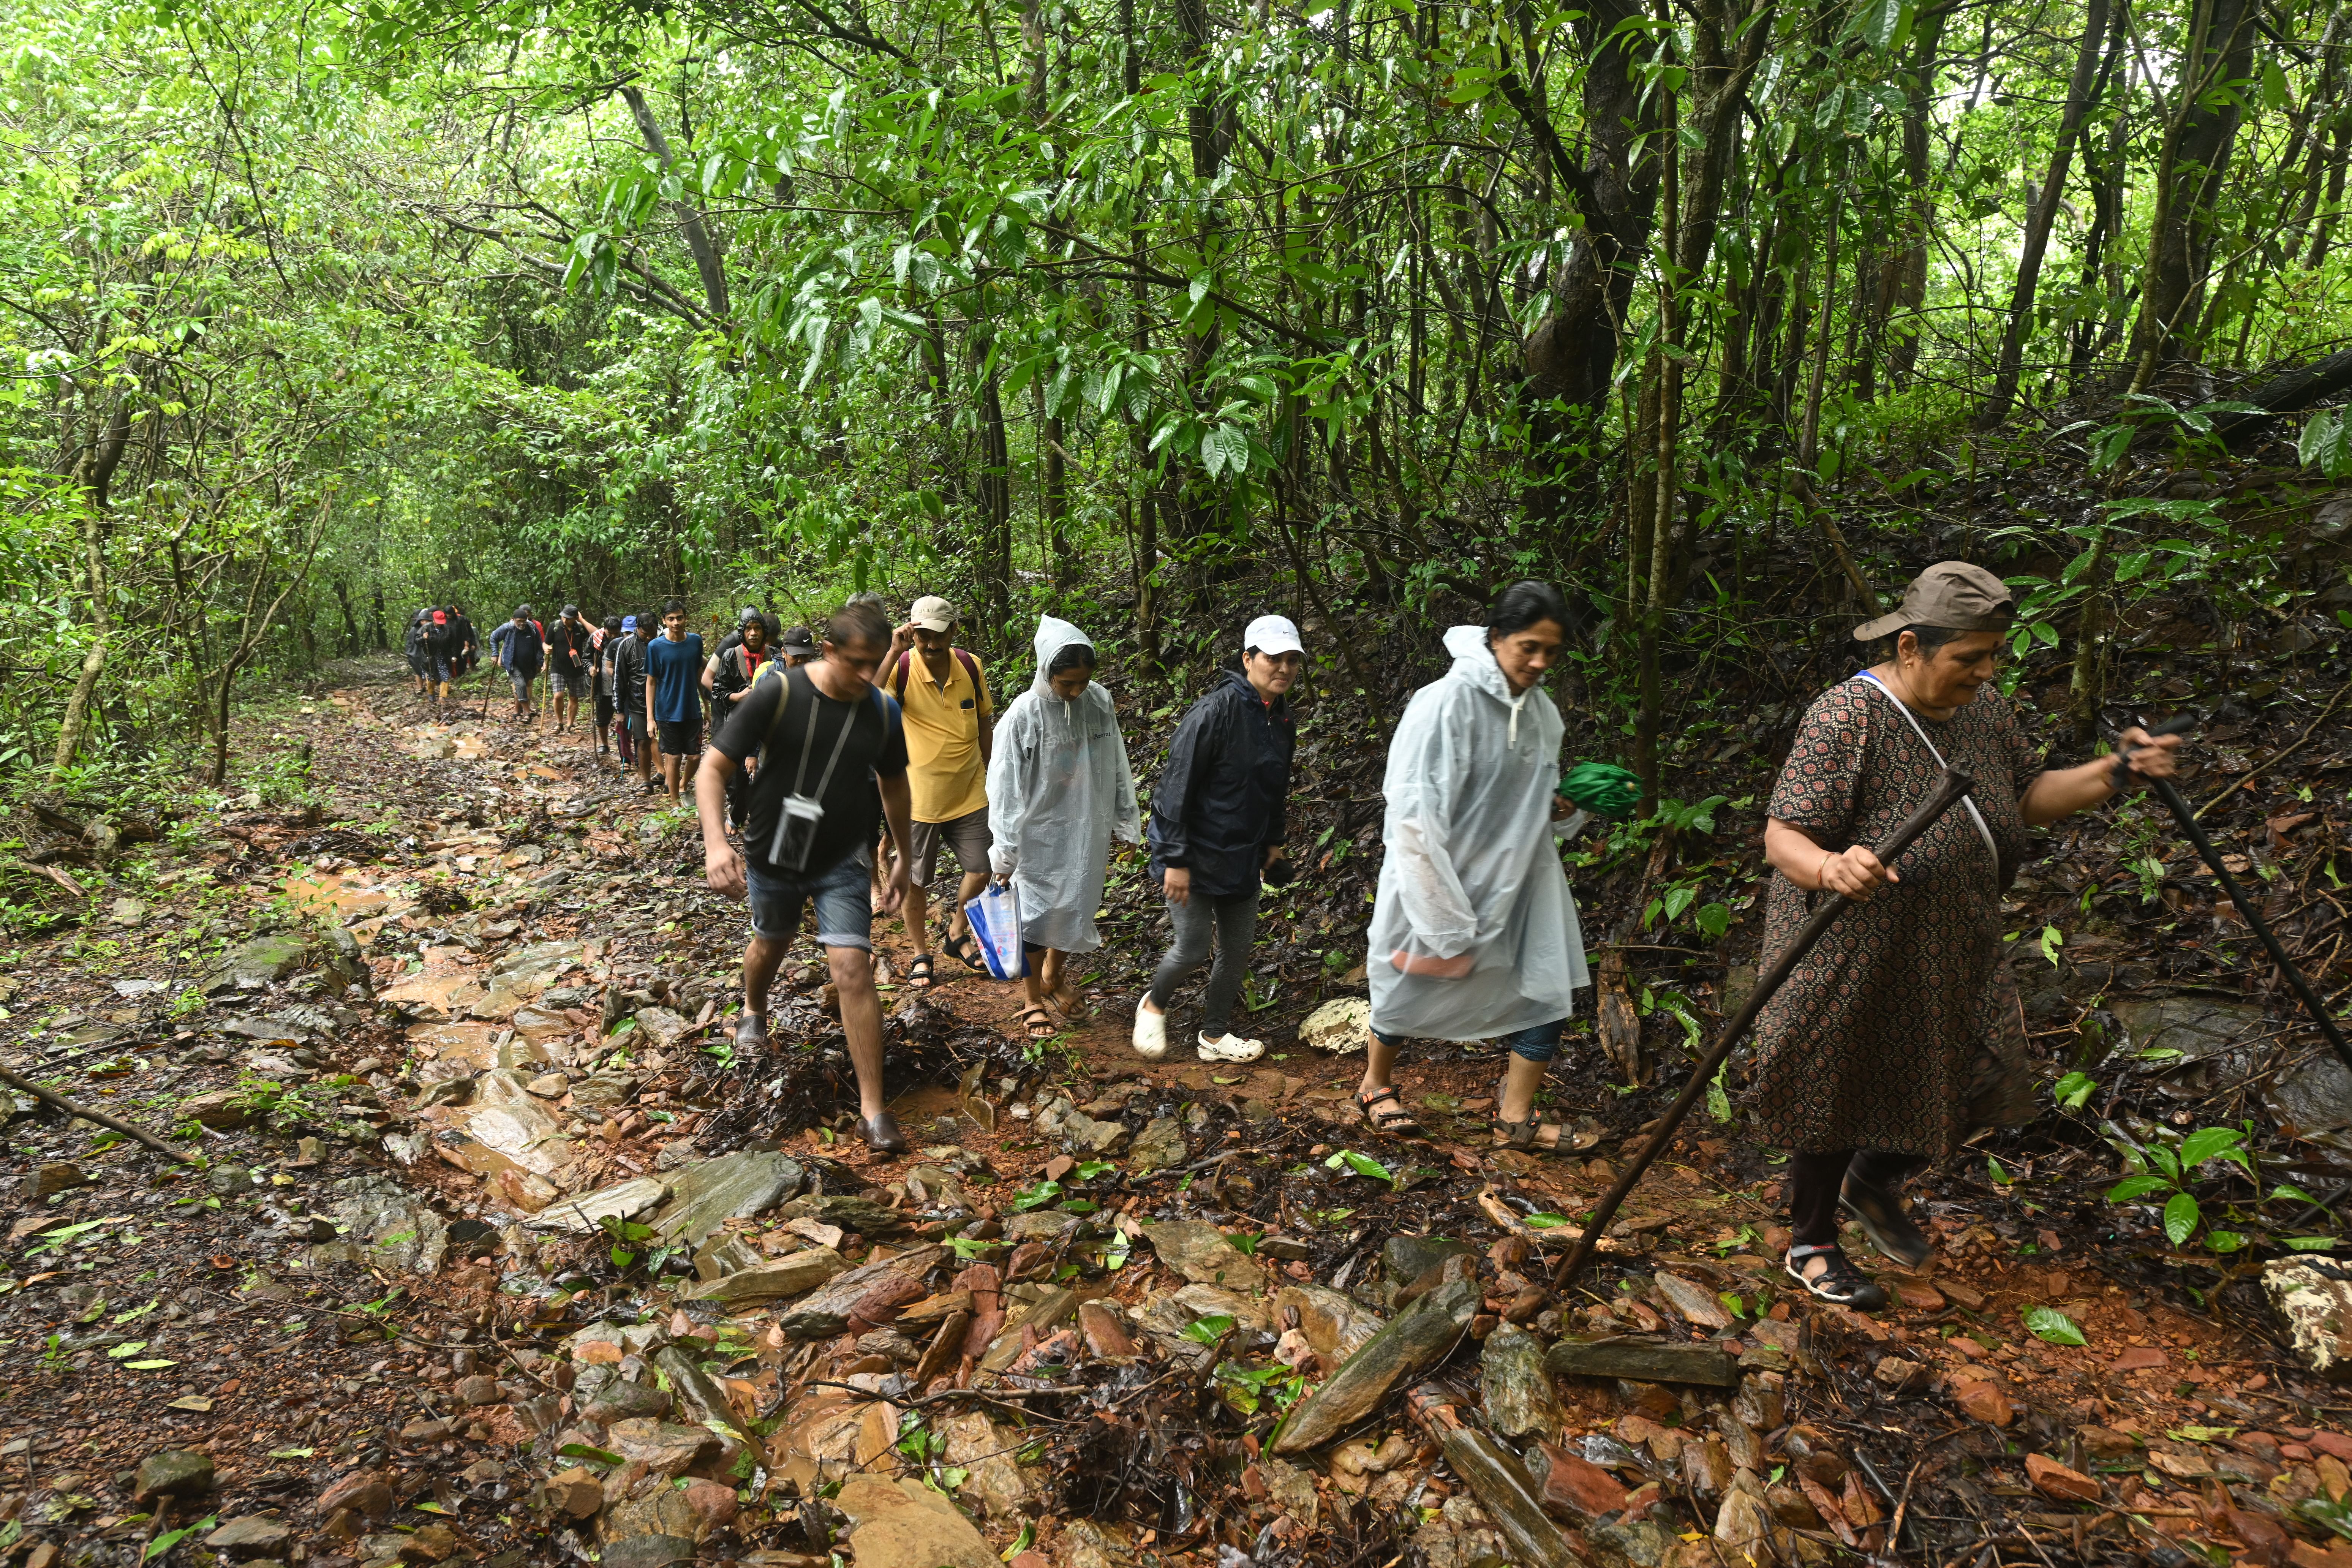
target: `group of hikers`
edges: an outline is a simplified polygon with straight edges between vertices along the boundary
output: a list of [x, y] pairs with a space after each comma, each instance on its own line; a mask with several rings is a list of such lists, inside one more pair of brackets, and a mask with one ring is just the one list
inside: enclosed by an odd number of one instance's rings
[[[610, 615], [592, 625], [575, 605], [566, 605], [551, 626], [526, 603], [488, 633], [488, 652], [511, 687], [513, 721], [528, 724], [541, 717], [534, 695], [545, 682], [550, 723], [558, 731], [570, 731], [589, 713], [600, 754], [635, 773], [647, 790], [662, 789], [676, 804], [692, 777], [707, 728], [713, 732], [770, 661], [787, 667], [816, 658], [815, 643], [805, 627], [783, 634], [775, 616], [746, 606], [735, 628], [706, 657], [701, 635], [687, 630], [686, 606], [673, 598], [659, 614]], [[416, 693], [445, 713], [463, 702], [463, 681], [479, 668], [483, 641], [461, 608], [455, 603], [414, 613], [404, 643]]]
[[[901, 916], [914, 950], [904, 984], [931, 987], [941, 955], [984, 972], [964, 908], [994, 880], [1010, 888], [1019, 917], [1024, 1031], [1047, 1040], [1087, 1016], [1071, 960], [1096, 950], [1112, 839], [1146, 845], [1171, 934], [1131, 1017], [1131, 1048], [1147, 1059], [1167, 1055], [1178, 992], [1213, 952], [1192, 1048], [1203, 1061], [1250, 1062], [1265, 1046], [1234, 1030], [1264, 888], [1292, 879], [1285, 847], [1297, 724], [1288, 698], [1307, 658], [1297, 626], [1275, 614], [1248, 621], [1229, 662], [1181, 720], [1145, 811], [1094, 641], [1066, 620], [1040, 617], [1029, 685], [999, 714], [982, 661], [954, 643], [955, 607], [928, 595], [895, 627], [877, 595], [859, 595], [797, 645], [747, 611], [733, 647], [707, 660], [673, 602], [656, 637], [637, 616], [589, 634], [586, 670], [617, 667], [623, 747], [656, 737], [669, 789], [692, 777], [710, 887], [750, 906], [737, 1050], [767, 1049], [770, 987], [787, 946], [812, 906], [857, 1080], [859, 1132], [876, 1152], [908, 1147], [883, 1099], [881, 1019], [870, 938], [876, 914]], [[1788, 1275], [1814, 1297], [1866, 1310], [1887, 1297], [1840, 1247], [1842, 1212], [1888, 1258], [1915, 1266], [1931, 1250], [1901, 1196], [1906, 1181], [1983, 1127], [2022, 1121], [2032, 1110], [2021, 1013], [2001, 952], [2000, 898], [2027, 856], [2026, 832], [2174, 771], [2179, 738], [2125, 730], [2112, 756], [2046, 770], [1993, 679], [2016, 612], [2008, 586], [1981, 567], [1947, 561], [1911, 582], [1899, 608], [1855, 629], [1873, 661], [1816, 699], [1801, 720], [1767, 808], [1766, 964], [1830, 893], [1853, 902], [1774, 994], [1759, 1021], [1749, 1100], [1759, 1137], [1790, 1152]], [[1539, 1158], [1561, 1151], [1565, 1131], [1537, 1102], [1589, 971], [1559, 844], [1589, 817], [1563, 790], [1561, 712], [1540, 687], [1573, 622], [1556, 587], [1521, 581], [1497, 594], [1484, 621], [1444, 633], [1450, 669], [1413, 693], [1388, 746], [1382, 861], [1368, 934], [1370, 1019], [1356, 1110], [1375, 1137], [1423, 1137], [1395, 1074], [1408, 1041], [1500, 1042], [1492, 1135], [1498, 1145]], [[1887, 866], [1871, 849], [1927, 796], [1947, 764], [1972, 775], [1974, 791]], [[942, 847], [953, 851], [961, 884], [934, 927], [927, 900]], [[714, 735], [698, 773], [700, 718], [687, 683], [698, 669], [714, 696]], [[501, 647], [566, 637], [539, 633], [524, 607]]]

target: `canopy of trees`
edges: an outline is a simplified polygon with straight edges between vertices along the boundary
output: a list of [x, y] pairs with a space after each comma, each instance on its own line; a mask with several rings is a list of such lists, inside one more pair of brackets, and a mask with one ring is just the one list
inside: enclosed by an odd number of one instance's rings
[[[10, 178], [0, 185], [0, 482], [7, 491], [1, 746], [23, 766], [65, 768], [99, 736], [218, 735], [239, 674], [392, 635], [417, 602], [575, 598], [598, 614], [675, 591], [804, 611], [852, 582], [960, 594], [985, 647], [1045, 601], [1171, 663], [1202, 610], [1438, 616], [1530, 573], [1579, 589], [1595, 612], [1582, 642], [1622, 679], [1640, 762], [1654, 781], [1664, 669], [1755, 603], [1856, 609], [1921, 539], [2008, 563], [2055, 551], [2024, 636], [2094, 648], [2116, 594], [2190, 573], [2260, 589], [2209, 503], [2161, 494], [2137, 475], [2189, 441], [2286, 437], [2327, 473], [2352, 471], [2352, 431], [2321, 406], [2352, 377], [2341, 210], [2352, 137], [2352, 11], [2320, 0], [1723, 0], [1208, 5], [1202, 0], [379, 0], [320, 8], [268, 0], [19, 0], [0, 26]], [[1939, 501], [2006, 468], [2049, 460], [2080, 469], [2079, 502], [2019, 539], [1969, 533]], [[1756, 564], [1797, 543], [1820, 565], [1813, 581], [1764, 580]]]

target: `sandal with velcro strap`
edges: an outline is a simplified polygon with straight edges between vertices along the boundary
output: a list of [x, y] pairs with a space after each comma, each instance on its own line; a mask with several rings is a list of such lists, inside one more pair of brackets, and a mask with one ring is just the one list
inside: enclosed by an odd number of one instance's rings
[[[1833, 1245], [1797, 1245], [1790, 1247], [1784, 1258], [1784, 1268], [1790, 1278], [1818, 1300], [1858, 1310], [1872, 1310], [1887, 1305], [1888, 1298], [1884, 1287], [1858, 1269], [1845, 1256], [1840, 1247]], [[1817, 1276], [1808, 1275], [1806, 1267], [1817, 1259], [1824, 1260], [1823, 1271]]]

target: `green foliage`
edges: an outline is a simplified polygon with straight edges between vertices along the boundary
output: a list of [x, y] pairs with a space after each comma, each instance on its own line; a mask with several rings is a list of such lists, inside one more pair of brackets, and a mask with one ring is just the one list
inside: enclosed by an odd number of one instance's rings
[[[2160, 1216], [2163, 1232], [2173, 1247], [2184, 1247], [2202, 1230], [2202, 1244], [2209, 1251], [2224, 1254], [2242, 1250], [2249, 1239], [2241, 1230], [2215, 1226], [2208, 1207], [2218, 1201], [2210, 1194], [2200, 1197], [2193, 1185], [2200, 1180], [2203, 1168], [2214, 1163], [2234, 1164], [2260, 1192], [2260, 1173], [2246, 1145], [2246, 1130], [2207, 1126], [2189, 1132], [2176, 1149], [2157, 1142], [2139, 1147], [2137, 1161], [2143, 1168], [2115, 1184], [2105, 1194], [2111, 1204], [2136, 1204], [2163, 1194]], [[2276, 1184], [2261, 1203], [2290, 1202], [2309, 1205], [2310, 1195], [2290, 1184]], [[2223, 1215], [2234, 1224], [2253, 1223], [2256, 1212], [2225, 1201], [2221, 1205]], [[2294, 1238], [2287, 1245], [2300, 1247], [2309, 1240], [2326, 1238]]]
[[2046, 1305], [2027, 1308], [2022, 1314], [2022, 1321], [2029, 1331], [2047, 1342], [2074, 1346], [2082, 1346], [2087, 1342], [2080, 1327], [2063, 1311]]

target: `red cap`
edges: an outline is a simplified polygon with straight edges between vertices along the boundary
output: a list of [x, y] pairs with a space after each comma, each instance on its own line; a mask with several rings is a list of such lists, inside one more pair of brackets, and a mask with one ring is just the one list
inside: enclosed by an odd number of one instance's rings
[[433, 620], [436, 625], [445, 625], [448, 622], [446, 613], [436, 609], [433, 614]]

